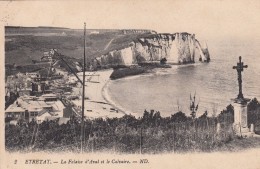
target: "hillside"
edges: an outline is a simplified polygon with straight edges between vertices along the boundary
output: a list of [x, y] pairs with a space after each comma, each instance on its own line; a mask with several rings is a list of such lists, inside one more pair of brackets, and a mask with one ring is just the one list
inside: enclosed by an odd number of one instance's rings
[[[90, 29], [86, 31], [86, 46], [87, 68], [102, 69], [111, 67], [115, 68], [127, 66], [140, 65], [144, 63], [158, 64], [162, 61], [172, 64], [182, 64], [193, 63], [198, 61], [203, 62], [210, 62], [210, 56], [207, 46], [202, 46], [199, 41], [195, 38], [195, 34], [190, 34], [185, 32], [169, 34], [171, 33], [159, 34], [151, 30], [128, 30]], [[32, 66], [35, 67], [35, 60], [40, 60], [44, 53], [50, 51], [50, 49], [57, 49], [59, 54], [61, 54], [63, 58], [65, 58], [72, 68], [75, 68], [77, 62], [81, 63], [83, 60], [84, 41], [83, 30], [77, 29], [43, 27], [32, 28], [25, 27], [5, 27], [5, 61], [6, 65], [10, 65], [20, 66], [20, 68], [27, 67], [33, 71]], [[12, 74], [10, 71], [6, 74]], [[22, 68], [20, 71], [24, 71]]]
[[[39, 60], [43, 56], [43, 52], [55, 48], [62, 54], [75, 58], [82, 58], [83, 54], [83, 30], [70, 29], [64, 28], [55, 28], [41, 27], [35, 28], [13, 27], [5, 27], [5, 64], [11, 64], [15, 63], [19, 65], [23, 65], [32, 64], [31, 60]], [[91, 29], [86, 31], [87, 34], [86, 39], [86, 55], [89, 60], [96, 56], [100, 55], [100, 53], [106, 53], [107, 51], [116, 49], [123, 46], [133, 39], [143, 33], [136, 33], [124, 34], [124, 31], [120, 30], [95, 30]], [[111, 44], [107, 46], [111, 40], [113, 40]]]

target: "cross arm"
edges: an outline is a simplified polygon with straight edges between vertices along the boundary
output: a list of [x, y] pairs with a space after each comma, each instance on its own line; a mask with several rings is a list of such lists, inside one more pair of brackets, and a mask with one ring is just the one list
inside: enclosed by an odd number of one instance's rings
[[65, 63], [74, 75], [83, 86], [83, 83], [76, 73], [75, 73], [69, 65], [64, 59], [60, 57], [59, 59]]
[[66, 64], [66, 65], [78, 80], [83, 86], [83, 82], [82, 81], [74, 71], [69, 65], [63, 58], [62, 56], [65, 56], [61, 54], [56, 51], [53, 51], [58, 55], [56, 55], [58, 59], [62, 61], [62, 62]]

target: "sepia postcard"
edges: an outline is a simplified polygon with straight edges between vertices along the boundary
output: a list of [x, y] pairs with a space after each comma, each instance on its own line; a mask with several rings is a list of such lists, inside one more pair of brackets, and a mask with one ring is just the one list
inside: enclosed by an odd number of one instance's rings
[[41, 168], [130, 168], [219, 169], [260, 169], [260, 79], [260, 49], [260, 10], [260, 1], [246, 1], [220, 0], [209, 1], [199, 0], [195, 1], [165, 0], [161, 1], [149, 0], [139, 1], [135, 0], [123, 1], [116, 0], [82, 1], [57, 1], [0, 1], [1, 45], [1, 104], [2, 112], [0, 117], [1, 121], [0, 169]]

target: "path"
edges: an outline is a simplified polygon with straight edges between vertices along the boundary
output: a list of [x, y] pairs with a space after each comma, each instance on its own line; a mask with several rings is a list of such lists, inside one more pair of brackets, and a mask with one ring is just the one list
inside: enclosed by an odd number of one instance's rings
[[115, 38], [111, 39], [104, 49], [105, 50], [108, 48], [114, 39]]

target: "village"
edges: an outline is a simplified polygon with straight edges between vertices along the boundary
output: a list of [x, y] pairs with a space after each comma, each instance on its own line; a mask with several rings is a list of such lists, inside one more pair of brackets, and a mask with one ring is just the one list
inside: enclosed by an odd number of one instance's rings
[[[82, 79], [82, 72], [77, 73], [76, 75], [59, 66], [54, 66], [57, 60], [53, 59], [55, 49], [53, 49], [48, 52], [44, 52], [40, 62], [48, 63], [50, 67], [46, 67], [44, 71], [42, 70], [31, 72], [27, 72], [23, 73], [19, 72], [6, 78], [5, 89], [6, 87], [5, 103], [6, 109], [5, 111], [6, 123], [15, 124], [19, 122], [28, 122], [35, 121], [38, 123], [48, 120], [53, 120], [58, 119], [60, 125], [66, 123], [72, 116], [79, 117], [81, 116], [82, 85], [77, 78]], [[85, 100], [87, 104], [86, 112], [87, 118], [94, 119], [92, 118], [119, 117], [124, 114], [118, 112], [118, 110], [114, 108], [108, 103], [104, 99], [101, 92], [105, 84], [108, 80], [112, 70], [100, 71], [99, 72], [89, 71], [86, 75], [87, 79], [86, 83], [87, 93]], [[96, 88], [96, 92], [92, 90]]]

